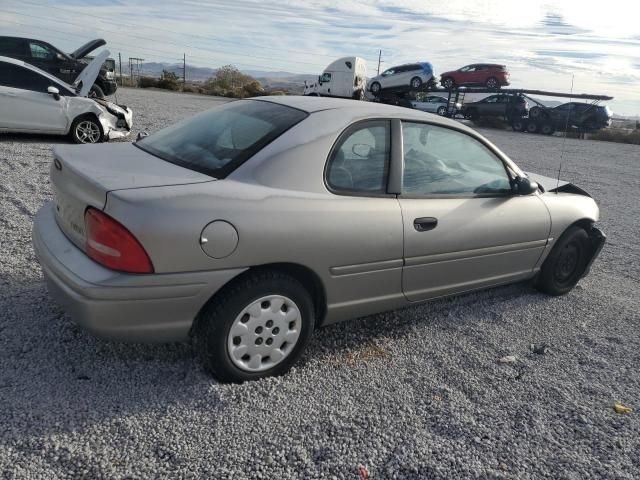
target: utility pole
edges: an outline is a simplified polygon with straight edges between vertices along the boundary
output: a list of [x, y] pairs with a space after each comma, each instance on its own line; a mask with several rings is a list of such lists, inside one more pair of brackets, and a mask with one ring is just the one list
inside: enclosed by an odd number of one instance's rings
[[185, 87], [186, 81], [186, 53], [183, 53], [183, 92]]
[[118, 55], [119, 61], [119, 76], [120, 86], [122, 86], [122, 67], [121, 58], [121, 54], [119, 51]]
[[377, 75], [381, 74], [380, 73], [381, 58], [381, 54], [382, 52], [383, 51], [379, 50], [379, 58], [377, 71]]
[[143, 62], [144, 60], [143, 58], [133, 57], [129, 57], [130, 71], [130, 76], [132, 87], [133, 85], [133, 81], [134, 75], [133, 66], [135, 62], [136, 67], [136, 71], [139, 78], [140, 76], [140, 62]]

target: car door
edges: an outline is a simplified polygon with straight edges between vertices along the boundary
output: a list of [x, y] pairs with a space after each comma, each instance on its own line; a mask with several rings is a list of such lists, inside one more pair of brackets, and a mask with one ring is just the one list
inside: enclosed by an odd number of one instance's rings
[[[393, 75], [390, 75], [388, 79], [388, 84], [387, 86], [391, 87], [395, 87], [400, 86], [405, 84], [404, 80], [407, 75], [406, 67], [400, 66], [394, 69]], [[408, 79], [407, 82], [408, 84]]]
[[499, 103], [499, 96], [493, 95], [482, 100], [483, 104], [479, 112], [483, 115], [492, 116], [496, 116], [501, 115], [501, 111], [504, 106]]
[[395, 194], [387, 193], [390, 159], [390, 122], [386, 120], [368, 120], [353, 124], [341, 134], [330, 154], [325, 169], [325, 183], [329, 193], [325, 207], [326, 218], [317, 221], [327, 223], [323, 230], [341, 232], [341, 247], [330, 260], [330, 280], [327, 284], [327, 297], [331, 298], [333, 317], [348, 318], [378, 311], [384, 308], [394, 308], [388, 302], [404, 302], [401, 286], [403, 239], [403, 226], [400, 208]]
[[547, 243], [550, 230], [550, 216], [545, 206], [537, 194], [519, 196], [512, 192], [509, 172], [503, 161], [488, 147], [472, 136], [453, 129], [427, 123], [401, 122], [401, 134], [394, 134], [394, 139], [401, 136], [404, 161], [400, 202], [404, 224], [404, 265], [402, 282], [404, 295], [412, 302], [524, 279], [530, 277]]
[[19, 130], [38, 131], [49, 133], [62, 133], [66, 131], [67, 121], [65, 109], [67, 100], [65, 96], [61, 96], [59, 100], [47, 93], [47, 87], [52, 86], [59, 88], [63, 94], [61, 87], [38, 73], [21, 66], [9, 63], [0, 62], [0, 67], [7, 75], [0, 79], [0, 112], [0, 128]]

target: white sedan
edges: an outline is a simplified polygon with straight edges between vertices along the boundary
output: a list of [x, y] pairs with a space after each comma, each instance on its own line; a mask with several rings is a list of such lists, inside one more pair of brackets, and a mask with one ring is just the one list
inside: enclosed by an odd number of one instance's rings
[[72, 86], [44, 71], [22, 61], [7, 57], [0, 56], [0, 70], [4, 73], [0, 78], [0, 132], [14, 132], [67, 135], [76, 143], [96, 143], [129, 135], [132, 125], [132, 112], [129, 108], [101, 99], [88, 97], [89, 91], [100, 69], [109, 52], [105, 50], [98, 55], [94, 59], [80, 74]]

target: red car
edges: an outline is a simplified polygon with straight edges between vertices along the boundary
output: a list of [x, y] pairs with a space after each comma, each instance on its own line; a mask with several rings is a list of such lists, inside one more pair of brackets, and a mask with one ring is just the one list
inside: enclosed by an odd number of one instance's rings
[[441, 75], [441, 85], [449, 90], [461, 85], [472, 86], [485, 86], [490, 89], [497, 89], [503, 86], [509, 85], [509, 73], [504, 65], [492, 64], [471, 64], [463, 67], [457, 70], [446, 72]]

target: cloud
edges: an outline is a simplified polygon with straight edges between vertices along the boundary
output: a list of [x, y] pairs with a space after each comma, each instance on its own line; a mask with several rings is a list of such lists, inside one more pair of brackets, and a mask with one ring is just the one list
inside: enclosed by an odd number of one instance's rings
[[[511, 71], [513, 85], [528, 88], [566, 89], [572, 74], [581, 77], [579, 84], [592, 93], [606, 93], [615, 90], [617, 111], [640, 112], [640, 93], [628, 80], [640, 77], [640, 67], [637, 62], [640, 40], [637, 34], [637, 19], [640, 15], [640, 6], [626, 0], [608, 0], [606, 8], [580, 0], [567, 0], [552, 5], [546, 0], [474, 2], [467, 0], [345, 0], [328, 5], [320, 0], [190, 0], [179, 2], [150, 2], [146, 0], [56, 0], [45, 5], [39, 0], [3, 0], [3, 12], [0, 18], [3, 33], [39, 37], [69, 52], [88, 40], [99, 36], [105, 38], [113, 54], [120, 52], [123, 58], [140, 57], [153, 61], [174, 63], [186, 53], [189, 64], [211, 67], [232, 63], [243, 69], [286, 71], [317, 74], [336, 57], [356, 54], [368, 60], [370, 72], [377, 66], [378, 50], [382, 50], [383, 69], [396, 64], [421, 60], [431, 61], [438, 73], [469, 63], [487, 61], [507, 64]], [[621, 82], [614, 90], [611, 78]]]

